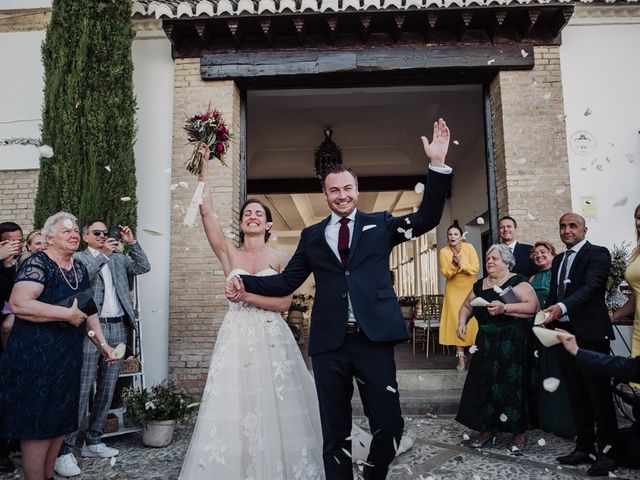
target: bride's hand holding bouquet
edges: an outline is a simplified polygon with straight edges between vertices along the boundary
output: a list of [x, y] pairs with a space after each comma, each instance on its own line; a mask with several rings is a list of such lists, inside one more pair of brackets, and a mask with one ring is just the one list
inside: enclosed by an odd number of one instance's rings
[[[229, 141], [233, 136], [226, 125], [220, 112], [209, 105], [206, 111], [200, 114], [194, 115], [187, 120], [183, 128], [187, 134], [187, 141], [191, 144], [195, 145], [193, 153], [187, 162], [186, 167], [187, 171], [195, 175], [200, 175], [204, 160], [218, 159], [222, 165], [226, 165], [224, 157], [229, 148]], [[207, 147], [206, 150], [201, 147]]]

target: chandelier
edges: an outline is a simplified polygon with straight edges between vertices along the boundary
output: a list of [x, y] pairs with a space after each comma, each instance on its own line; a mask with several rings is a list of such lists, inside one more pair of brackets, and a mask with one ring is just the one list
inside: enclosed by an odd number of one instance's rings
[[331, 138], [333, 132], [331, 128], [328, 127], [324, 129], [325, 137], [323, 141], [316, 149], [314, 154], [315, 162], [315, 176], [320, 179], [325, 170], [330, 166], [336, 164], [342, 164], [342, 151]]

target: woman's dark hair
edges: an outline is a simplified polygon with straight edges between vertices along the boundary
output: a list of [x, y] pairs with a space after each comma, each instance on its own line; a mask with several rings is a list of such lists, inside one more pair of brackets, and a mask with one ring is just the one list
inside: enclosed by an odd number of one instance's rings
[[[242, 223], [243, 215], [246, 208], [249, 204], [257, 204], [261, 206], [264, 210], [267, 222], [272, 222], [272, 217], [271, 210], [261, 201], [257, 199], [253, 199], [249, 198], [242, 205], [240, 211], [239, 217], [240, 223]], [[271, 235], [268, 229], [265, 233], [265, 242], [267, 242]], [[240, 228], [239, 236], [242, 243], [244, 242], [244, 234]]]
[[463, 234], [463, 232], [460, 226], [459, 225], [457, 220], [454, 220], [453, 224], [448, 227], [447, 229], [447, 233], [452, 229], [457, 229], [460, 233], [461, 237]]

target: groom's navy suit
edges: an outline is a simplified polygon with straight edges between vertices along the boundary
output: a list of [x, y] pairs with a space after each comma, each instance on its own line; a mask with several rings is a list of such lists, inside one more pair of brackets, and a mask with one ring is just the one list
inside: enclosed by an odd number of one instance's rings
[[[324, 442], [323, 455], [327, 480], [352, 478], [351, 460], [341, 449], [350, 450], [351, 410], [350, 402], [353, 391], [353, 376], [357, 382], [365, 411], [374, 434], [368, 462], [375, 466], [365, 468], [365, 478], [385, 478], [388, 467], [395, 454], [393, 441], [399, 442], [403, 428], [396, 382], [393, 344], [409, 339], [392, 284], [389, 266], [389, 256], [393, 247], [409, 239], [424, 234], [439, 224], [451, 176], [431, 170], [428, 175], [424, 194], [418, 212], [396, 218], [387, 212], [367, 213], [356, 211], [347, 263], [345, 267], [326, 241], [325, 232], [331, 217], [304, 229], [296, 251], [282, 273], [269, 277], [242, 276], [246, 291], [269, 296], [286, 296], [296, 290], [310, 274], [314, 274], [316, 289], [311, 321], [309, 353], [313, 358], [313, 367], [321, 413]], [[349, 298], [358, 326], [355, 333], [347, 333]]]

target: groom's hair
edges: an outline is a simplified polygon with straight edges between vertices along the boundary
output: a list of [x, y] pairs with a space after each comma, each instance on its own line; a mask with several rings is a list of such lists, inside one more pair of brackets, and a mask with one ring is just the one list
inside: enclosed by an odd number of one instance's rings
[[326, 179], [329, 174], [336, 174], [344, 172], [349, 172], [353, 177], [355, 181], [356, 187], [358, 183], [357, 176], [353, 170], [349, 167], [341, 163], [336, 164], [331, 164], [326, 167], [322, 172], [320, 179], [322, 188], [324, 191], [325, 183]]
[[[264, 209], [267, 222], [272, 222], [272, 214], [270, 209], [261, 200], [249, 198], [242, 205], [240, 210], [239, 219], [241, 225], [244, 212], [246, 208], [249, 204], [258, 204]], [[240, 241], [244, 243], [244, 234], [240, 227], [240, 234], [239, 232]], [[268, 229], [265, 233], [265, 242], [267, 242], [271, 235]]]

